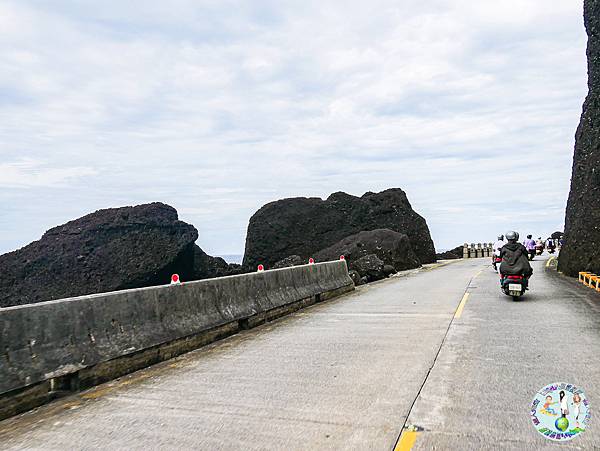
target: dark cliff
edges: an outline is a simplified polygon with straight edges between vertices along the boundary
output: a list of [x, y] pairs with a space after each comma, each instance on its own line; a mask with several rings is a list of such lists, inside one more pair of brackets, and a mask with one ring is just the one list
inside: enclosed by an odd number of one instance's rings
[[600, 273], [600, 0], [584, 0], [584, 20], [588, 38], [587, 52], [588, 66], [588, 86], [589, 92], [584, 102], [582, 115], [576, 134], [571, 187], [567, 206], [565, 222], [565, 244], [560, 254], [559, 269], [568, 275], [576, 276], [580, 270]]

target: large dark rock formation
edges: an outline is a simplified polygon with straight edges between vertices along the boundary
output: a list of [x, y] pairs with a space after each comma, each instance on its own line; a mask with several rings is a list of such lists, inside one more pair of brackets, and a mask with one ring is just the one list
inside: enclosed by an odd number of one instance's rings
[[363, 231], [385, 228], [408, 235], [412, 248], [422, 264], [436, 261], [435, 249], [425, 220], [413, 210], [404, 192], [400, 189], [389, 189], [380, 193], [366, 193], [361, 198], [340, 192], [331, 195], [324, 201], [318, 198], [293, 198], [272, 202], [264, 206], [252, 216], [249, 222], [243, 266], [247, 268], [254, 268], [261, 262], [268, 268], [278, 261], [291, 255], [297, 255], [306, 260], [318, 251], [330, 246], [348, 236]]
[[349, 269], [354, 269], [354, 262], [362, 257], [373, 254], [379, 258], [385, 265], [389, 265], [396, 271], [400, 271], [419, 267], [420, 263], [411, 246], [408, 236], [388, 229], [377, 229], [370, 231], [363, 231], [345, 238], [331, 246], [316, 253], [314, 257], [317, 262], [336, 260], [343, 254], [348, 264]]
[[353, 270], [357, 272], [361, 277], [361, 282], [368, 283], [386, 278], [388, 275], [385, 270], [385, 266], [383, 261], [373, 254], [369, 254], [358, 259], [353, 262]]
[[203, 251], [199, 246], [195, 245], [194, 248], [194, 252], [193, 273], [190, 280], [194, 280], [220, 277], [245, 273], [241, 265], [233, 263], [227, 263], [223, 258], [210, 256]]
[[588, 63], [588, 84], [589, 92], [585, 100], [580, 123], [576, 132], [576, 138], [570, 194], [567, 205], [565, 224], [565, 243], [559, 256], [559, 270], [571, 276], [576, 276], [579, 271], [589, 271], [597, 274], [600, 273], [600, 0], [584, 0], [584, 19], [588, 37], [587, 53]]
[[461, 245], [451, 250], [436, 254], [438, 260], [443, 260], [458, 259], [463, 258], [464, 254], [464, 245]]
[[299, 256], [297, 255], [293, 255], [285, 258], [275, 263], [272, 267], [272, 269], [277, 269], [296, 266], [297, 266], [309, 263], [305, 261]]
[[161, 202], [136, 206], [101, 210], [49, 230], [40, 239], [18, 250], [0, 256], [0, 306], [3, 307], [94, 293], [164, 284], [169, 283], [171, 274], [178, 273], [183, 281], [223, 275], [232, 269], [226, 263], [207, 255], [194, 244], [199, 234], [193, 226], [179, 220], [175, 209]]

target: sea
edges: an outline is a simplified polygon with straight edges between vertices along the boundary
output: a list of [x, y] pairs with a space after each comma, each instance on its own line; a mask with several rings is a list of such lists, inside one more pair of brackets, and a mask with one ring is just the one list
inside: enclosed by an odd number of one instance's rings
[[243, 254], [224, 254], [222, 255], [218, 255], [216, 256], [223, 258], [227, 263], [231, 263], [242, 264]]

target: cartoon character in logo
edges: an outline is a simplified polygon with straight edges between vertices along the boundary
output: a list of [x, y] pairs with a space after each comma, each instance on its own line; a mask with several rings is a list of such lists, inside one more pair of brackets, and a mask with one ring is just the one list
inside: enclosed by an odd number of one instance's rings
[[552, 407], [550, 407], [551, 405], [556, 404], [558, 403], [554, 402], [553, 401], [552, 397], [553, 396], [550, 395], [546, 396], [545, 402], [542, 409], [541, 408], [540, 412], [546, 415], [554, 416], [558, 415]]
[[561, 415], [565, 419], [569, 412], [568, 407], [567, 398], [565, 392], [566, 391], [561, 390], [559, 394], [560, 405]]
[[580, 413], [580, 409], [581, 399], [580, 395], [576, 393], [573, 397], [573, 413], [575, 416], [575, 422], [576, 428], [580, 428], [579, 417]]
[[590, 418], [590, 404], [583, 390], [572, 384], [561, 382], [556, 382], [545, 386], [539, 390], [533, 399], [530, 412], [532, 422], [536, 430], [547, 439], [560, 442], [571, 440], [586, 431]]
[[559, 394], [560, 403], [561, 417], [555, 421], [555, 426], [559, 431], [563, 432], [567, 430], [569, 426], [569, 422], [566, 416], [569, 414], [568, 407], [567, 399], [565, 391], [561, 390]]

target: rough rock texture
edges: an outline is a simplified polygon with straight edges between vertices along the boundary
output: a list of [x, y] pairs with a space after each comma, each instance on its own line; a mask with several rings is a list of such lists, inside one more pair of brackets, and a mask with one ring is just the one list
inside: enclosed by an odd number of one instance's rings
[[245, 273], [241, 265], [235, 264], [228, 264], [222, 257], [213, 257], [205, 253], [199, 246], [195, 245], [194, 248], [194, 254], [193, 273], [190, 280], [195, 280], [233, 275]]
[[348, 236], [363, 231], [385, 228], [408, 235], [412, 248], [422, 264], [436, 261], [435, 249], [425, 220], [413, 210], [404, 192], [400, 189], [389, 189], [380, 193], [366, 193], [359, 198], [342, 192], [334, 193], [325, 201], [318, 198], [293, 198], [276, 201], [265, 205], [251, 217], [248, 228], [243, 266], [247, 268], [253, 268], [259, 263], [265, 264], [267, 268], [283, 258], [295, 254], [306, 260], [318, 251], [330, 246]]
[[199, 235], [193, 226], [179, 220], [175, 209], [161, 202], [136, 206], [100, 210], [47, 231], [40, 239], [18, 250], [0, 256], [0, 307], [32, 303], [87, 294], [165, 284], [169, 283], [171, 274], [178, 273], [183, 282], [243, 273], [242, 265], [228, 264], [221, 258], [209, 256], [193, 243]]
[[349, 275], [350, 277], [353, 281], [356, 287], [363, 284], [363, 282], [359, 273], [355, 270], [349, 270]]
[[290, 256], [285, 258], [275, 263], [272, 267], [272, 269], [275, 269], [302, 265], [308, 263], [307, 261], [303, 260], [300, 256], [296, 255], [292, 255]]
[[384, 268], [384, 263], [375, 254], [370, 254], [360, 258], [353, 262], [352, 269], [359, 273], [362, 281], [371, 282], [383, 279], [387, 277]]
[[383, 268], [384, 272], [386, 276], [389, 276], [398, 272], [396, 270], [392, 265], [389, 265], [385, 264]]
[[337, 260], [341, 255], [345, 256], [349, 269], [353, 269], [353, 263], [360, 258], [372, 254], [376, 255], [384, 264], [392, 267], [391, 272], [388, 268], [388, 273], [409, 269], [416, 268], [420, 266], [419, 260], [411, 248], [411, 244], [407, 235], [387, 229], [377, 229], [369, 231], [363, 231], [345, 238], [329, 247], [318, 252], [314, 256], [315, 260], [319, 262], [324, 261]]
[[40, 239], [18, 250], [0, 256], [0, 306], [25, 304], [66, 297], [169, 283], [171, 273], [179, 273], [183, 281], [193, 279], [194, 242], [199, 235], [193, 226], [178, 220], [176, 209], [161, 203], [152, 203], [137, 206], [101, 210], [49, 230]]
[[588, 65], [588, 85], [589, 91], [583, 106], [583, 111], [576, 135], [571, 187], [566, 210], [564, 245], [559, 256], [559, 270], [568, 275], [577, 276], [579, 271], [587, 271], [600, 274], [600, 0], [584, 0], [584, 18], [588, 39], [587, 51]]
[[207, 254], [198, 246], [196, 244], [194, 251], [194, 270], [193, 279], [197, 280], [202, 279], [212, 278], [247, 273], [240, 264], [232, 263], [227, 263], [222, 257], [214, 257]]
[[463, 252], [464, 246], [463, 245], [459, 246], [458, 246], [452, 250], [441, 253], [436, 254], [437, 259], [440, 260], [446, 260], [463, 258]]

